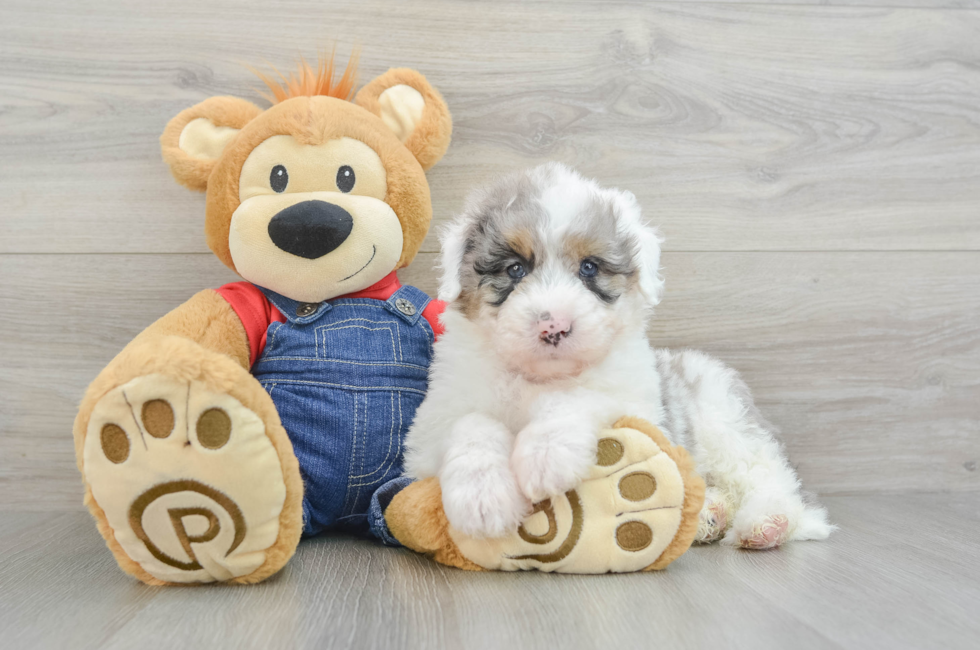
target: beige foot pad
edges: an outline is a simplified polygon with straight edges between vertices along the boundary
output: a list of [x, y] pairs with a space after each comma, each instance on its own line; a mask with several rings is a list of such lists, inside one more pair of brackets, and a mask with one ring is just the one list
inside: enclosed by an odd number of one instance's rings
[[177, 380], [161, 375], [149, 375], [133, 380], [107, 394], [98, 402], [89, 421], [84, 446], [84, 476], [114, 538], [124, 555], [156, 580], [171, 583], [188, 583], [233, 580], [250, 574], [265, 564], [267, 551], [276, 544], [280, 531], [280, 516], [287, 495], [281, 462], [260, 417], [229, 395], [212, 392], [202, 382]]
[[441, 495], [434, 478], [414, 484], [395, 497], [385, 514], [392, 533], [408, 547], [432, 554], [437, 561], [462, 568], [496, 570], [535, 570], [571, 573], [629, 572], [664, 568], [688, 549], [695, 536], [705, 488], [685, 450], [670, 445], [659, 430], [642, 420], [625, 418], [600, 435], [597, 462], [587, 480], [564, 495], [541, 502], [514, 535], [498, 539], [481, 539], [464, 536], [449, 526], [441, 509]]

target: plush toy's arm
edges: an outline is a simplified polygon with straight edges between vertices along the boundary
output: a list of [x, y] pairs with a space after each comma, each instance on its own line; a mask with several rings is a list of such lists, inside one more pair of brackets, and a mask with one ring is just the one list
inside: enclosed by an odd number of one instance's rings
[[239, 317], [230, 304], [215, 291], [208, 289], [198, 293], [189, 300], [162, 317], [148, 327], [126, 347], [131, 347], [148, 343], [161, 336], [178, 336], [193, 341], [205, 348], [229, 356], [247, 370], [250, 366], [249, 362], [250, 356], [249, 343], [245, 329]]

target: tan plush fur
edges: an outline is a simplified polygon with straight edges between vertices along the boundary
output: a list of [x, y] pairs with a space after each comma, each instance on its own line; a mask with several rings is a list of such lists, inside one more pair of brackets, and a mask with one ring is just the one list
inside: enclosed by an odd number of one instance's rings
[[[265, 563], [253, 573], [231, 581], [243, 583], [258, 582], [281, 568], [294, 553], [302, 531], [302, 499], [303, 489], [298, 463], [274, 405], [267, 392], [247, 371], [247, 341], [241, 323], [228, 303], [214, 292], [207, 290], [200, 293], [150, 326], [117, 355], [89, 387], [82, 401], [75, 421], [74, 434], [77, 463], [84, 476], [83, 451], [88, 422], [96, 403], [111, 390], [135, 378], [157, 373], [188, 381], [201, 381], [214, 391], [228, 393], [258, 415], [266, 425], [267, 433], [280, 459], [286, 486], [286, 501], [280, 517], [280, 534], [274, 546], [267, 551]], [[127, 556], [114, 538], [104, 513], [95, 501], [86, 483], [84, 502], [96, 519], [99, 529], [120, 565], [125, 571], [150, 584], [166, 584], [149, 575]]]
[[216, 126], [223, 126], [240, 129], [262, 112], [257, 106], [245, 100], [233, 97], [220, 96], [210, 98], [181, 112], [168, 123], [160, 139], [163, 158], [170, 168], [174, 177], [180, 184], [197, 191], [204, 191], [208, 185], [208, 179], [217, 161], [191, 157], [180, 149], [178, 145], [181, 133], [188, 123], [197, 118], [207, 118]]
[[391, 533], [405, 546], [417, 552], [428, 555], [441, 564], [467, 570], [480, 571], [485, 570], [464, 557], [449, 535], [449, 525], [442, 506], [442, 493], [437, 479], [432, 477], [414, 483], [405, 488], [394, 497], [385, 512], [385, 519]]
[[428, 83], [424, 76], [412, 69], [391, 69], [368, 84], [357, 93], [354, 102], [376, 115], [380, 115], [379, 97], [388, 88], [398, 85], [407, 85], [419, 91], [425, 100], [426, 106], [433, 108], [424, 113], [422, 121], [417, 125], [411, 136], [404, 144], [414, 155], [424, 170], [428, 170], [444, 155], [450, 143], [452, 126], [451, 116], [442, 97], [435, 88]]

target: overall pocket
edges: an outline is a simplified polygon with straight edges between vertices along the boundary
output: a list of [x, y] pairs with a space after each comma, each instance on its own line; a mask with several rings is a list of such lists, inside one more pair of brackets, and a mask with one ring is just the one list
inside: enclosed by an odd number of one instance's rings
[[376, 319], [366, 316], [353, 316], [331, 322], [316, 328], [316, 352], [318, 358], [326, 360], [366, 363], [396, 363], [403, 361], [402, 339], [400, 329], [401, 325], [398, 321], [381, 317]]

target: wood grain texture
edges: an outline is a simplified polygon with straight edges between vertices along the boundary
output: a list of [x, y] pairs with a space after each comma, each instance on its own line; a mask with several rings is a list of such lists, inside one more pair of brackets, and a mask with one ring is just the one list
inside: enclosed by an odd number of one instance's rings
[[[103, 0], [4, 0], [0, 5], [0, 515], [0, 645], [6, 650], [58, 648], [562, 648], [975, 648], [980, 598], [980, 284], [980, 0], [803, 0], [455, 2], [173, 0], [155, 3]], [[246, 64], [287, 66], [328, 46], [335, 37], [342, 59], [354, 43], [362, 47], [362, 82], [392, 66], [416, 66], [444, 93], [456, 119], [449, 155], [429, 173], [437, 225], [459, 209], [467, 190], [497, 173], [555, 159], [635, 193], [668, 238], [663, 261], [668, 290], [650, 333], [657, 345], [704, 348], [741, 370], [764, 412], [779, 427], [807, 488], [820, 492], [840, 530], [828, 540], [761, 553], [697, 547], [662, 574], [598, 577], [466, 573], [440, 567], [410, 552], [336, 536], [307, 541], [280, 576], [255, 587], [153, 589], [121, 574], [81, 505], [81, 487], [70, 437], [75, 408], [87, 383], [143, 327], [199, 290], [237, 279], [208, 253], [203, 242], [203, 198], [176, 186], [160, 159], [157, 139], [168, 118], [215, 93], [259, 99]], [[402, 279], [434, 293], [437, 241], [432, 234]]]
[[264, 584], [246, 587], [155, 588], [143, 586], [115, 569], [111, 556], [84, 512], [4, 513], [0, 520], [0, 634], [7, 650], [61, 648], [241, 648], [469, 648], [720, 648], [763, 650], [770, 648], [973, 648], [980, 628], [974, 612], [980, 600], [980, 556], [975, 541], [980, 533], [980, 505], [976, 494], [948, 495], [921, 493], [912, 495], [831, 497], [826, 502], [841, 530], [825, 542], [799, 543], [771, 552], [740, 551], [716, 546], [694, 548], [663, 573], [595, 576], [490, 573], [478, 574], [442, 567], [408, 551], [342, 537], [324, 537], [303, 542], [285, 571]]
[[[455, 116], [455, 138], [449, 154], [430, 174], [437, 222], [459, 209], [466, 190], [497, 173], [552, 159], [563, 160], [606, 182], [633, 190], [669, 237], [670, 250], [978, 250], [980, 243], [980, 11], [607, 1], [602, 3], [420, 2], [390, 4], [378, 1], [242, 3], [182, 0], [164, 3], [52, 1], [44, 12], [30, 0], [5, 0], [0, 12], [0, 195], [6, 198], [0, 228], [0, 252], [203, 252], [203, 198], [177, 187], [160, 161], [157, 139], [169, 117], [214, 93], [256, 97], [256, 81], [242, 64], [268, 61], [285, 68], [297, 54], [312, 54], [337, 36], [343, 53], [356, 42], [362, 46], [362, 81], [394, 64], [418, 67], [443, 91]], [[438, 244], [431, 235], [422, 250], [435, 251]]]
[[[667, 253], [663, 261], [668, 290], [649, 334], [657, 346], [705, 348], [742, 372], [764, 413], [782, 430], [788, 449], [807, 487], [822, 493], [923, 490], [977, 490], [980, 486], [980, 372], [980, 255], [972, 253]], [[0, 255], [0, 330], [13, 334], [0, 339], [0, 505], [10, 509], [66, 508], [79, 503], [81, 493], [70, 433], [75, 407], [89, 381], [140, 330], [199, 290], [237, 279], [211, 255]], [[422, 254], [401, 278], [435, 294], [434, 254]], [[26, 327], [23, 318], [31, 313], [38, 316]]]

